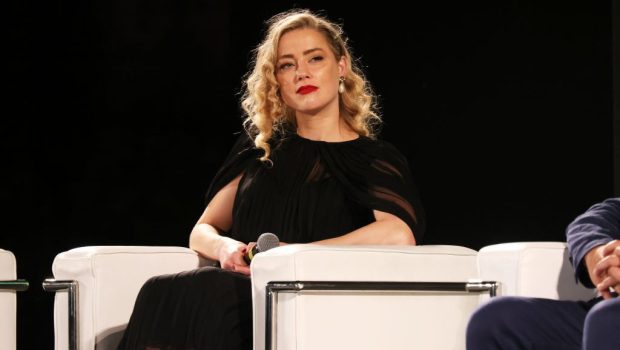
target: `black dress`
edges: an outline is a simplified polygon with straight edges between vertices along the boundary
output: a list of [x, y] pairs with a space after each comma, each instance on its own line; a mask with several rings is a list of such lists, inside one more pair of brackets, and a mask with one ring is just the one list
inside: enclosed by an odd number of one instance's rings
[[[292, 132], [286, 132], [272, 142], [271, 165], [258, 161], [263, 151], [254, 148], [252, 141], [244, 134], [238, 139], [225, 162], [213, 180], [206, 196], [207, 204], [218, 191], [242, 173], [233, 207], [233, 224], [228, 236], [243, 242], [255, 241], [262, 232], [273, 232], [286, 243], [305, 243], [340, 236], [374, 221], [373, 210], [387, 212], [397, 216], [410, 226], [419, 245], [424, 231], [424, 216], [406, 159], [389, 143], [364, 137], [349, 141], [332, 143], [305, 139]], [[251, 279], [240, 274], [211, 267], [170, 275], [158, 276], [147, 281], [140, 291], [129, 323], [119, 349], [252, 349]]]

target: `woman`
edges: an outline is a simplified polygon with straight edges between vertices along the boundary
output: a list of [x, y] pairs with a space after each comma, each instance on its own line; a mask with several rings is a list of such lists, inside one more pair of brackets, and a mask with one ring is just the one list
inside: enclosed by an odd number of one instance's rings
[[375, 139], [373, 127], [381, 121], [374, 109], [374, 97], [360, 70], [356, 67], [339, 26], [305, 10], [279, 14], [271, 19], [266, 37], [256, 50], [254, 69], [247, 77], [242, 105], [247, 115], [245, 122], [246, 133], [240, 137], [223, 166], [214, 178], [207, 195], [208, 205], [190, 235], [190, 247], [206, 257], [219, 261], [221, 268], [204, 268], [171, 276], [159, 276], [148, 281], [141, 291], [121, 347], [131, 349], [251, 349], [252, 335], [250, 270], [243, 258], [251, 243], [263, 232], [275, 232], [281, 241], [290, 243], [415, 245], [421, 238], [424, 230], [423, 215], [405, 158], [392, 145]]

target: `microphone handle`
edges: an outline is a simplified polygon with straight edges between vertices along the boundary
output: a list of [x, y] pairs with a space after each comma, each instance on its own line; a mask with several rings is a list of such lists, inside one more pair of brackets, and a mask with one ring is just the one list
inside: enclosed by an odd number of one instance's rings
[[254, 245], [252, 249], [247, 251], [245, 255], [244, 253], [244, 261], [249, 265], [254, 256], [259, 252], [257, 246], [258, 245]]

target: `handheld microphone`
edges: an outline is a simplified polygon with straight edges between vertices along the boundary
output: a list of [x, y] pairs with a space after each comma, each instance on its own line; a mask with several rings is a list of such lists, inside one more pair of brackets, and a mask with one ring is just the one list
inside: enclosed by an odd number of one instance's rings
[[267, 232], [260, 235], [257, 240], [256, 244], [252, 249], [247, 251], [244, 255], [245, 262], [249, 265], [256, 254], [279, 246], [279, 238], [275, 234]]

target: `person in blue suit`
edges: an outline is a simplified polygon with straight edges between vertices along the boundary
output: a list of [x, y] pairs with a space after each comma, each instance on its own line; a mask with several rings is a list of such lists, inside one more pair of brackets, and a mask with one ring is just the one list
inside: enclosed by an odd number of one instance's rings
[[577, 279], [585, 286], [597, 289], [599, 296], [589, 301], [563, 301], [537, 298], [515, 297], [498, 297], [478, 308], [470, 319], [467, 330], [467, 349], [474, 350], [500, 349], [504, 350], [521, 349], [569, 350], [574, 349], [595, 350], [620, 349], [620, 257], [620, 197], [607, 199], [594, 205], [568, 225], [566, 232], [568, 248]]

